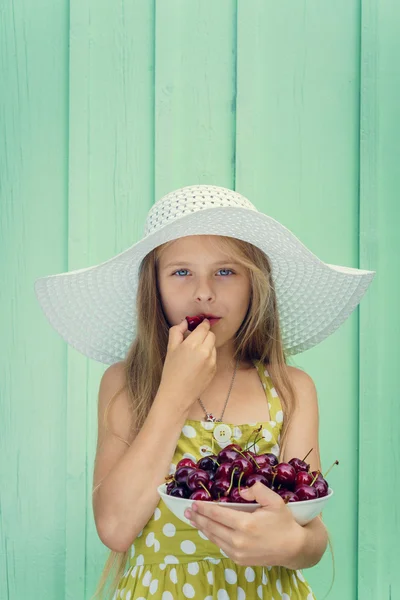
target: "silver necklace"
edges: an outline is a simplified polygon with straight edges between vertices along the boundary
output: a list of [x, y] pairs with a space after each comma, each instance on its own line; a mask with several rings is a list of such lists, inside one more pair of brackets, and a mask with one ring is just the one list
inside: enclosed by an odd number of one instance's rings
[[211, 422], [222, 422], [223, 417], [229, 398], [230, 394], [233, 384], [237, 368], [239, 362], [239, 358], [238, 357], [236, 364], [233, 375], [231, 383], [222, 413], [219, 419], [215, 418], [212, 413], [208, 413], [207, 410], [202, 402], [200, 398], [198, 398], [198, 400], [205, 413], [205, 420]]

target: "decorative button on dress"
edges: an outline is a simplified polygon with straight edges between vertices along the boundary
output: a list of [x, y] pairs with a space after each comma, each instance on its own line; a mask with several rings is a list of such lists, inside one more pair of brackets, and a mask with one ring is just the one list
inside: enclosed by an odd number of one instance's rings
[[[153, 515], [134, 541], [130, 549], [129, 567], [121, 578], [113, 599], [136, 600], [179, 600], [183, 599], [206, 600], [254, 600], [258, 598], [266, 600], [316, 600], [312, 590], [300, 570], [293, 570], [282, 567], [241, 566], [235, 563], [200, 531], [176, 518], [161, 499]], [[202, 457], [217, 452], [229, 443], [238, 443], [246, 450], [248, 438], [250, 446], [254, 441], [253, 430], [262, 425], [262, 439], [251, 449], [258, 453], [271, 452], [279, 456], [279, 444], [283, 418], [282, 406], [265, 365], [254, 361], [269, 404], [270, 421], [249, 423], [239, 425], [190, 420], [186, 420], [176, 447], [169, 472], [174, 474], [178, 461], [187, 456], [196, 462]]]

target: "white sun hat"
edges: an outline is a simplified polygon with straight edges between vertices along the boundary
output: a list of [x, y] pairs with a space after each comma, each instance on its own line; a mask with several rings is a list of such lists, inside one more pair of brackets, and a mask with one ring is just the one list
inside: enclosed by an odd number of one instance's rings
[[64, 340], [82, 354], [101, 363], [111, 364], [124, 359], [136, 335], [136, 299], [140, 262], [152, 249], [168, 241], [191, 235], [224, 235], [247, 241], [259, 248], [270, 258], [273, 280], [277, 299], [283, 345], [287, 355], [298, 354], [316, 345], [335, 331], [359, 304], [376, 272], [324, 263], [315, 255], [289, 230], [272, 217], [262, 213], [244, 196], [227, 188], [210, 185], [194, 185], [181, 188], [165, 195], [152, 206], [148, 214], [142, 239], [121, 253], [98, 265], [36, 279], [34, 285], [36, 296], [47, 319]]

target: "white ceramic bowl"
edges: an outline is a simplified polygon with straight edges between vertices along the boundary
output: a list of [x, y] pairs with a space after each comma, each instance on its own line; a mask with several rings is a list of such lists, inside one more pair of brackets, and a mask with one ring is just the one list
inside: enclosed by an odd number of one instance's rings
[[[328, 487], [328, 495], [317, 499], [288, 503], [286, 504], [292, 513], [294, 518], [299, 525], [304, 525], [308, 523], [321, 513], [327, 502], [333, 495], [333, 490]], [[193, 504], [194, 500], [174, 497], [166, 494], [167, 483], [163, 483], [156, 489], [166, 505], [174, 515], [189, 526], [190, 522], [184, 515], [185, 510]], [[237, 503], [213, 502], [219, 506], [238, 510], [244, 512], [253, 512], [262, 505], [255, 503]]]

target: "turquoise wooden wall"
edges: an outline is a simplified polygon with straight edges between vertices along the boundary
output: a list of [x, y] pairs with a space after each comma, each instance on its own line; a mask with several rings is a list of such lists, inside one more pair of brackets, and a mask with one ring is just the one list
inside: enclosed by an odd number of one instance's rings
[[[333, 539], [337, 572], [330, 600], [394, 600], [400, 598], [399, 486], [398, 317], [399, 280], [400, 90], [400, 5], [394, 0], [218, 0], [120, 0], [8, 1], [0, 6], [0, 248], [1, 262], [0, 313], [1, 339], [0, 416], [2, 433], [0, 439], [0, 598], [10, 600], [89, 599], [108, 553], [97, 536], [92, 513], [91, 489], [97, 430], [97, 390], [105, 365], [90, 361], [71, 348], [50, 328], [36, 301], [33, 286], [36, 277], [96, 265], [128, 247], [141, 237], [146, 213], [155, 200], [172, 189], [195, 183], [209, 183], [238, 189], [261, 210], [283, 222], [325, 262], [376, 270], [377, 274], [361, 305], [332, 337], [291, 361], [309, 372], [317, 386], [320, 404], [322, 465], [326, 469], [336, 458], [341, 462], [329, 479], [337, 495], [323, 514]], [[333, 574], [329, 550], [317, 566], [305, 572], [319, 600], [325, 596]]]

